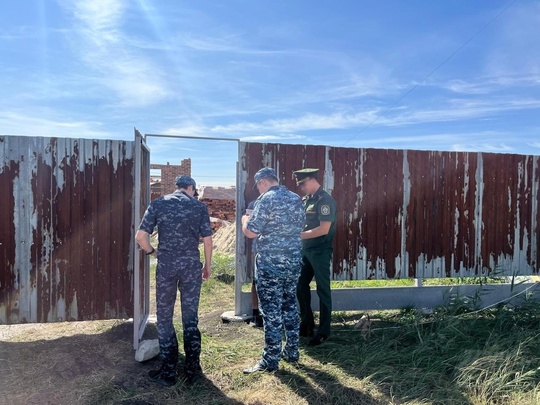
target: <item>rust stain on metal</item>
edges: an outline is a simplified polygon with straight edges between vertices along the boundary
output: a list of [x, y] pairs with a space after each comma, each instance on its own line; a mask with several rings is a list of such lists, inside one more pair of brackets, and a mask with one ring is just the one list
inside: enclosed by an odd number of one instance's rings
[[83, 320], [128, 317], [132, 314], [131, 276], [132, 269], [131, 254], [133, 230], [132, 208], [133, 188], [133, 147], [131, 142], [121, 141], [5, 136], [0, 138], [0, 197], [2, 204], [0, 238], [0, 263], [6, 264], [0, 274], [0, 323], [45, 322], [68, 320]]
[[244, 202], [239, 202], [239, 208], [257, 196], [252, 189], [254, 173], [262, 166], [273, 166], [277, 171], [282, 183], [292, 190], [296, 188], [291, 176], [293, 170], [303, 167], [317, 167], [321, 169], [323, 187], [332, 193], [338, 205], [337, 230], [334, 245], [333, 271], [335, 279], [362, 279], [422, 277], [465, 277], [490, 274], [511, 275], [526, 275], [538, 272], [539, 231], [540, 215], [538, 208], [539, 196], [540, 156], [482, 153], [341, 148], [322, 146], [240, 143], [241, 178], [245, 178]]

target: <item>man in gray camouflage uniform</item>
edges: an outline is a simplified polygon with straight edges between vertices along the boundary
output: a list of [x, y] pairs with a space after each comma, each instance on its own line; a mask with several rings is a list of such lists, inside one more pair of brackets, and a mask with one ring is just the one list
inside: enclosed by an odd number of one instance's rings
[[[173, 315], [177, 289], [180, 293], [185, 359], [184, 370], [186, 380], [189, 384], [202, 372], [200, 364], [201, 336], [198, 327], [198, 309], [202, 280], [208, 279], [211, 274], [212, 240], [212, 231], [207, 207], [194, 198], [197, 194], [195, 181], [190, 176], [178, 176], [176, 180], [177, 190], [173, 193], [159, 198], [151, 202], [145, 213], [136, 235], [136, 241], [148, 255], [152, 254], [158, 258], [156, 275], [157, 324], [160, 351], [161, 369], [149, 371], [149, 376], [162, 386], [170, 386], [176, 383], [178, 356], [178, 343], [173, 323]], [[157, 225], [159, 243], [157, 251], [149, 243], [149, 236]], [[204, 247], [204, 265], [200, 262], [199, 240], [202, 236]]]
[[[242, 372], [246, 374], [264, 371], [273, 371], [277, 369], [281, 357], [288, 362], [297, 363], [299, 358], [299, 317], [296, 290], [301, 267], [301, 244], [300, 233], [304, 227], [305, 215], [302, 202], [299, 196], [280, 185], [275, 171], [271, 168], [262, 168], [254, 175], [255, 185], [260, 194], [251, 217], [245, 214], [242, 218], [242, 230], [248, 238], [257, 238], [257, 248], [255, 280], [259, 301], [259, 307], [264, 317], [264, 325], [265, 345], [260, 362]], [[285, 329], [286, 342], [282, 349], [282, 329]]]

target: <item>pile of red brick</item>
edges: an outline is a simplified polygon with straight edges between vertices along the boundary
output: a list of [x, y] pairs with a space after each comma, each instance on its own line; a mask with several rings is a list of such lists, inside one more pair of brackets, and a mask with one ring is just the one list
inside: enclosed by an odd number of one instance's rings
[[212, 221], [212, 228], [214, 232], [222, 226], [222, 221], [232, 222], [231, 223], [235, 222], [235, 216], [236, 204], [234, 200], [209, 199], [203, 198], [201, 201], [207, 205], [210, 217], [218, 220]]

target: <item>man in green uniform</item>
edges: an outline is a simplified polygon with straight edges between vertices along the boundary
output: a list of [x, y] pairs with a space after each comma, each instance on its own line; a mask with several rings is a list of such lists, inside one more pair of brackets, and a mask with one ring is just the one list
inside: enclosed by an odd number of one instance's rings
[[[294, 172], [297, 185], [304, 196], [303, 201], [306, 214], [306, 223], [301, 234], [302, 242], [302, 253], [303, 265], [297, 289], [297, 297], [299, 302], [301, 323], [300, 324], [300, 336], [312, 338], [308, 341], [308, 346], [317, 346], [324, 342], [330, 335], [332, 304], [330, 282], [330, 267], [333, 250], [333, 239], [336, 223], [336, 204], [331, 195], [322, 188], [318, 180], [318, 169], [305, 168]], [[320, 319], [319, 326], [314, 336], [315, 323], [311, 306], [311, 298], [310, 283], [314, 276], [320, 304]]]

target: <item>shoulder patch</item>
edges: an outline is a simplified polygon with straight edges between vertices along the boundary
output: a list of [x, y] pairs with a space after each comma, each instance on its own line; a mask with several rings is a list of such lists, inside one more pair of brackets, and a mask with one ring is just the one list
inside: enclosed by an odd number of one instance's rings
[[331, 210], [329, 205], [328, 205], [325, 204], [320, 207], [320, 214], [325, 216], [330, 214]]

